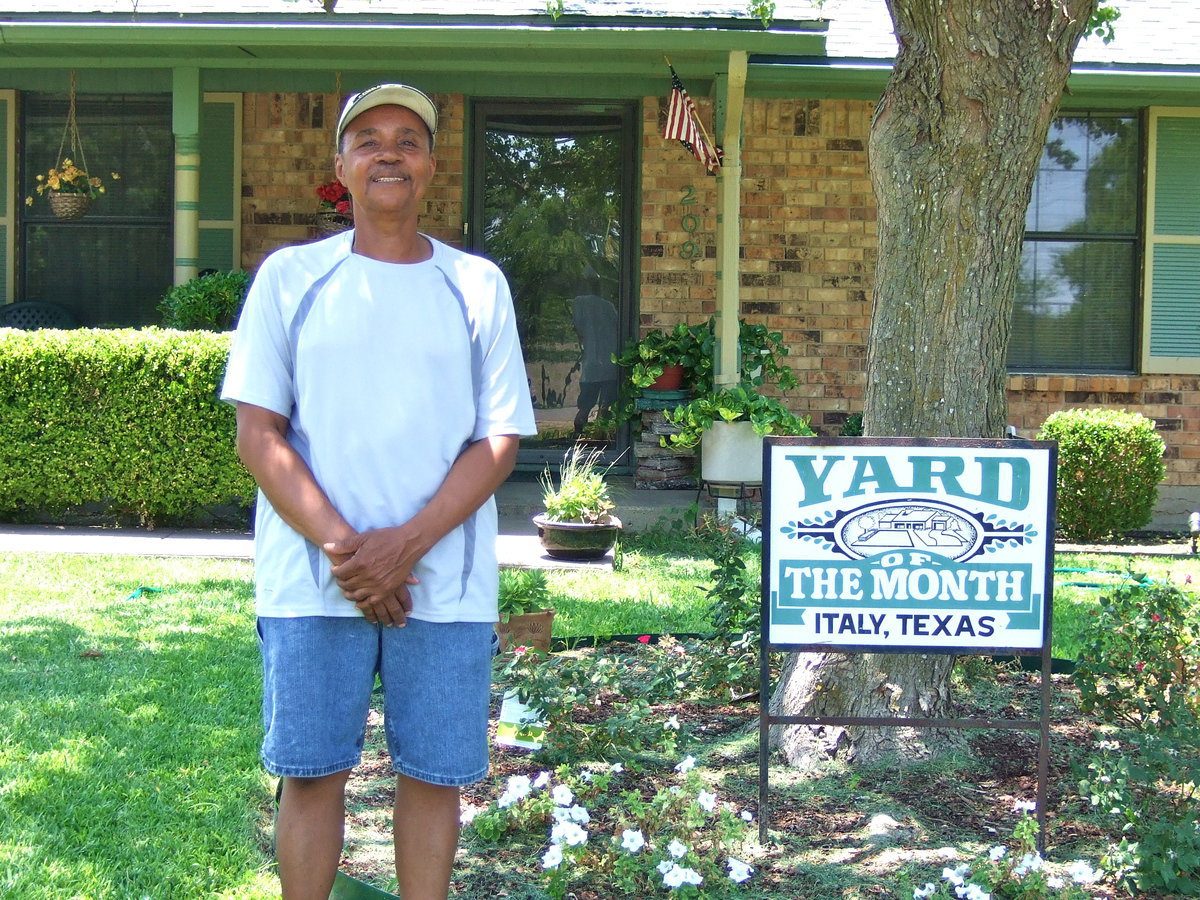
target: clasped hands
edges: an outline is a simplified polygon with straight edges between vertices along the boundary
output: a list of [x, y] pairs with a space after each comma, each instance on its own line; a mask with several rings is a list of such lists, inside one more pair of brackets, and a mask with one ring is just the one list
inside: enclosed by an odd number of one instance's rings
[[384, 528], [363, 532], [344, 539], [324, 544], [322, 549], [333, 563], [331, 571], [346, 599], [352, 602], [372, 624], [403, 627], [413, 606], [408, 586], [420, 583], [411, 570], [420, 556], [400, 528]]

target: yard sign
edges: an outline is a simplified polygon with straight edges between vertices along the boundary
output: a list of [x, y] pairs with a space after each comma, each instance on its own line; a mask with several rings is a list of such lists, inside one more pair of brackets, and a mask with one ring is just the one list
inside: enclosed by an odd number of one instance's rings
[[[768, 437], [764, 443], [764, 504], [760, 686], [760, 840], [766, 842], [769, 816], [769, 732], [776, 725], [1022, 729], [1039, 731], [1037, 808], [1040, 847], [1044, 838], [1049, 759], [1050, 658], [1056, 461], [1056, 443], [1012, 440]], [[1041, 715], [1039, 720], [808, 716], [771, 713], [770, 653], [776, 650], [913, 653], [1010, 653], [1041, 656]]]
[[769, 438], [764, 452], [766, 536], [764, 575], [769, 643], [776, 648], [884, 650], [890, 652], [1039, 651], [1047, 639], [1053, 542], [1054, 444], [1014, 440]]

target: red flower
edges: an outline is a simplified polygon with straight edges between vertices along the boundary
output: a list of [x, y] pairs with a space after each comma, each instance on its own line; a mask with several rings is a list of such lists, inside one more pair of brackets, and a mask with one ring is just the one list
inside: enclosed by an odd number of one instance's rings
[[1161, 616], [1156, 613], [1151, 613], [1151, 619], [1153, 622], [1157, 622], [1161, 621]]
[[335, 180], [317, 186], [315, 192], [321, 202], [318, 207], [322, 209], [336, 209], [339, 203], [344, 202], [349, 203], [349, 194], [347, 188], [340, 182]]
[[335, 209], [340, 215], [349, 216], [351, 212], [351, 204], [349, 200], [340, 200], [335, 203]]
[[1137, 662], [1134, 667], [1137, 672], [1140, 673], [1142, 672], [1145, 666], [1145, 662]]
[[648, 644], [651, 640], [650, 635], [643, 635], [637, 638], [640, 643], [644, 644]]

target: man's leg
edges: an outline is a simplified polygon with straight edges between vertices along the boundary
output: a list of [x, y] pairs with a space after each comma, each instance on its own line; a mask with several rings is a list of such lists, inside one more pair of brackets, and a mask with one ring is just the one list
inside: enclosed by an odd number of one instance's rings
[[458, 787], [432, 784], [398, 774], [396, 788], [394, 818], [394, 840], [399, 896], [404, 900], [446, 900], [448, 892], [459, 832], [460, 800]]
[[343, 849], [345, 810], [345, 786], [350, 774], [348, 770], [317, 778], [285, 777], [276, 824], [276, 855], [284, 900], [328, 900]]

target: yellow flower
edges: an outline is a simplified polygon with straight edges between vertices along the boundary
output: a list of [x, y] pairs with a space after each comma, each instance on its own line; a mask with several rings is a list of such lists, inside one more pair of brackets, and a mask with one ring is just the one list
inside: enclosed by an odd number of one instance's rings
[[32, 196], [28, 196], [25, 201], [25, 205], [28, 206], [32, 206], [33, 204], [33, 198]]
[[41, 182], [45, 180], [45, 176], [39, 173], [36, 177], [37, 182]]
[[63, 167], [69, 167], [73, 166], [72, 160], [65, 158], [62, 162]]
[[120, 174], [115, 172], [111, 172], [111, 178], [114, 180], [120, 180]]
[[98, 193], [102, 194], [106, 192], [105, 188], [103, 186], [99, 186], [98, 189]]

